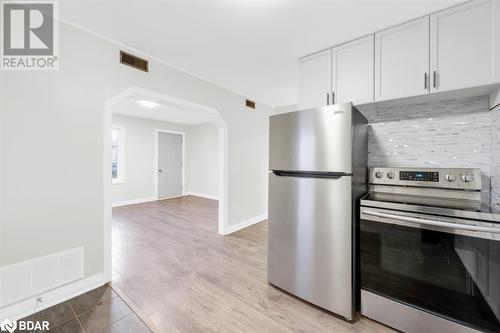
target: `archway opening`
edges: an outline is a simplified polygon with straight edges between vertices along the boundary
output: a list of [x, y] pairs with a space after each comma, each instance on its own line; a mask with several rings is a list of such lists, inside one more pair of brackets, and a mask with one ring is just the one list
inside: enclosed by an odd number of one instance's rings
[[[153, 91], [137, 87], [132, 87], [111, 98], [106, 104], [104, 124], [105, 135], [104, 150], [104, 237], [104, 273], [107, 280], [112, 280], [113, 272], [112, 256], [113, 250], [113, 207], [126, 206], [138, 209], [147, 209], [148, 205], [160, 205], [164, 208], [168, 206], [173, 210], [184, 211], [192, 208], [179, 208], [179, 204], [190, 205], [200, 202], [205, 208], [214, 204], [207, 200], [217, 200], [216, 207], [217, 211], [214, 231], [220, 234], [224, 233], [227, 214], [227, 126], [216, 109]], [[206, 155], [202, 163], [191, 158], [196, 152], [194, 141], [207, 145], [209, 137], [200, 137], [201, 133], [205, 135], [212, 130], [216, 131], [216, 150], [198, 145], [197, 151]], [[194, 174], [203, 177], [214, 187], [213, 178], [217, 178], [216, 193], [205, 193], [195, 190], [192, 180]], [[164, 170], [161, 164], [165, 162], [166, 149], [172, 157], [176, 150], [182, 166], [177, 172], [171, 168]], [[173, 177], [181, 173], [179, 181], [181, 192], [162, 187], [171, 186]], [[181, 141], [180, 148], [175, 148], [175, 143], [164, 149], [164, 143]], [[205, 211], [201, 214], [214, 215], [209, 211]], [[208, 169], [208, 164], [212, 165], [211, 174]], [[125, 126], [127, 121], [133, 125]], [[211, 161], [217, 163], [207, 163], [207, 159]], [[217, 165], [215, 172], [213, 164]], [[141, 186], [136, 185], [142, 181]], [[149, 155], [144, 152], [149, 151]]]

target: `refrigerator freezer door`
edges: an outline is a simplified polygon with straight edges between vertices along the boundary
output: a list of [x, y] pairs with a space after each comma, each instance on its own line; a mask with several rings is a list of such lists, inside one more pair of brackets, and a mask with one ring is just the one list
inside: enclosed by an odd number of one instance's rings
[[312, 109], [276, 115], [270, 118], [270, 170], [330, 171], [351, 173], [352, 157], [352, 106], [349, 104], [334, 105], [316, 109]]
[[351, 187], [351, 176], [327, 179], [278, 176], [269, 172], [269, 208], [268, 279], [270, 283], [312, 303], [351, 320], [353, 315], [352, 284], [352, 273], [351, 264], [352, 260]]

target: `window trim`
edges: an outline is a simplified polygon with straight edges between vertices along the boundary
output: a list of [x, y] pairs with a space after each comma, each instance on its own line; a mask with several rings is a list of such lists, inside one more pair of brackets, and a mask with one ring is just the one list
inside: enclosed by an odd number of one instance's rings
[[[125, 182], [125, 134], [126, 130], [125, 126], [119, 125], [112, 125], [112, 131], [117, 129], [119, 133], [118, 140], [117, 165], [117, 178], [112, 178], [112, 185], [124, 184]], [[112, 132], [111, 135], [112, 138]], [[112, 163], [112, 157], [111, 160]]]

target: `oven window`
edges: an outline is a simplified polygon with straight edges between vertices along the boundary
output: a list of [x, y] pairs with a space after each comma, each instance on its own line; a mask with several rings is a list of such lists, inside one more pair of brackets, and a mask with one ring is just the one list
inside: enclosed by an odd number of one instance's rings
[[496, 241], [447, 233], [363, 220], [361, 224], [361, 285], [363, 289], [421, 309], [472, 327], [493, 332], [500, 332], [500, 241]]

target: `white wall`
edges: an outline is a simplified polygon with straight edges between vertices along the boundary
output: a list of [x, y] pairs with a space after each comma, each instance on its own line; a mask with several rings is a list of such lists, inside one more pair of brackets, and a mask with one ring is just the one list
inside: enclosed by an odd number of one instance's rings
[[187, 131], [186, 142], [186, 187], [185, 192], [191, 194], [204, 196], [212, 198], [217, 198], [219, 194], [219, 139], [218, 129], [215, 124], [204, 124], [189, 126]]
[[125, 127], [124, 162], [124, 183], [112, 184], [112, 200], [114, 205], [155, 199], [155, 173], [156, 169], [155, 152], [156, 129], [185, 133], [185, 176], [185, 193], [217, 198], [219, 193], [219, 154], [219, 132], [215, 124], [185, 125], [161, 121], [126, 116], [118, 114], [113, 114], [113, 125]]
[[228, 157], [226, 224], [230, 226], [267, 213], [268, 120], [273, 109], [258, 103], [255, 111], [244, 108], [245, 97], [153, 60], [150, 61], [150, 73], [145, 73], [120, 64], [118, 60], [119, 50], [125, 48], [66, 24], [60, 24], [60, 67], [59, 71], [15, 72], [2, 72], [0, 76], [8, 83], [3, 91], [7, 98], [6, 107], [2, 106], [2, 131], [0, 135], [2, 163], [2, 188], [1, 207], [0, 266], [6, 265], [80, 246], [84, 247], [85, 277], [102, 273], [104, 266], [104, 216], [107, 209], [104, 205], [105, 182], [110, 176], [104, 174], [104, 114], [106, 102], [133, 85], [217, 109], [227, 125]]
[[186, 133], [188, 129], [188, 126], [172, 123], [113, 114], [113, 125], [116, 125], [125, 127], [124, 162], [124, 182], [120, 184], [113, 184], [112, 189], [112, 198], [113, 204], [118, 204], [141, 200], [151, 200], [155, 199], [155, 172], [157, 168], [155, 165], [155, 151], [156, 129], [160, 129]]
[[[6, 84], [7, 84], [6, 80], [5, 75], [0, 75], [0, 238], [0, 242], [2, 242], [4, 231], [4, 226], [7, 222], [3, 213], [4, 196], [6, 191], [5, 188], [5, 184], [3, 180], [5, 176], [4, 171], [3, 173], [4, 158], [3, 158], [6, 145], [5, 140], [7, 139], [1, 133], [4, 133], [6, 130], [5, 126], [6, 122], [6, 113], [7, 107]], [[0, 266], [3, 261], [5, 248], [0, 244]]]
[[274, 108], [274, 114], [278, 114], [290, 112], [297, 111], [298, 109], [298, 105], [294, 104], [290, 105], [286, 105]]

